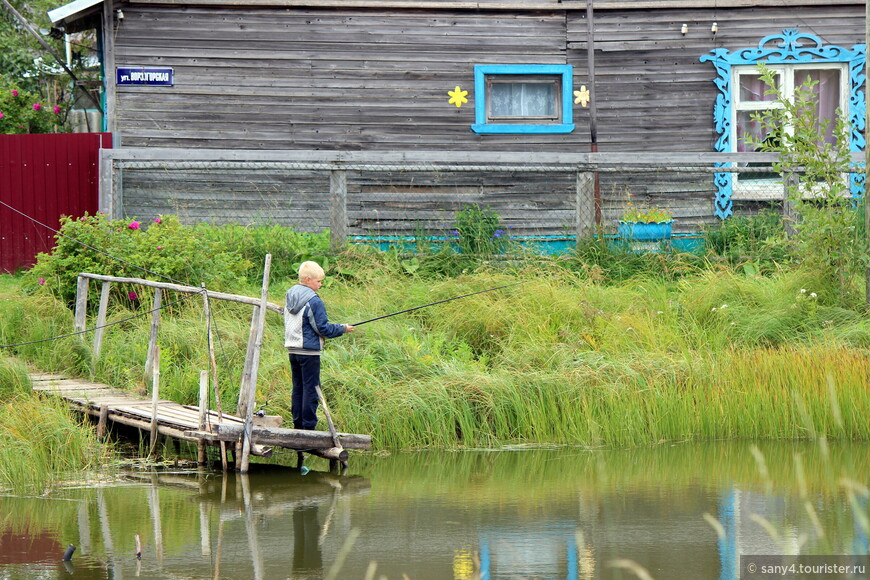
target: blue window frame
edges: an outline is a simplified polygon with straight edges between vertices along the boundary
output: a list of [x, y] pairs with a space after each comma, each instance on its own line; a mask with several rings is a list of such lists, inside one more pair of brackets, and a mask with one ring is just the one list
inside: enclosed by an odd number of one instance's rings
[[[739, 147], [738, 143], [740, 116], [746, 116], [749, 110], [761, 108], [758, 104], [754, 105], [741, 97], [741, 78], [756, 74], [750, 69], [762, 61], [770, 68], [781, 71], [779, 78], [790, 79], [794, 73], [815, 68], [820, 72], [826, 70], [823, 65], [838, 65], [844, 74], [843, 85], [847, 92], [848, 107], [844, 107], [852, 128], [850, 146], [851, 151], [862, 151], [866, 145], [862, 132], [865, 125], [864, 67], [866, 59], [866, 44], [855, 45], [850, 49], [834, 45], [825, 45], [818, 36], [802, 33], [796, 28], [789, 28], [778, 34], [766, 36], [760, 40], [757, 47], [741, 49], [733, 52], [723, 48], [716, 49], [700, 58], [701, 62], [712, 62], [719, 76], [714, 81], [719, 90], [714, 109], [714, 122], [717, 138], [715, 149], [721, 152], [737, 152]], [[715, 173], [716, 198], [715, 203], [715, 216], [724, 219], [732, 214], [732, 196], [735, 184], [733, 173]], [[863, 194], [864, 175], [850, 174], [852, 195], [859, 196]]]
[[475, 123], [471, 127], [476, 134], [496, 134], [569, 133], [574, 130], [572, 103], [572, 91], [573, 73], [571, 65], [475, 65]]

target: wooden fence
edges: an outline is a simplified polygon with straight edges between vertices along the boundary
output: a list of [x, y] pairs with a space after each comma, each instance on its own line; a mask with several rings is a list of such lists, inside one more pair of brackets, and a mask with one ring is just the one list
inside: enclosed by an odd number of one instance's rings
[[[495, 210], [512, 236], [561, 235], [583, 238], [614, 225], [629, 199], [637, 205], [655, 205], [669, 209], [676, 219], [675, 232], [694, 233], [720, 218], [785, 200], [785, 183], [770, 179], [753, 191], [750, 178], [742, 189], [722, 194], [723, 175], [740, 174], [771, 175], [776, 153], [631, 153], [383, 152], [193, 150], [151, 148], [104, 151], [100, 207], [114, 218], [133, 217], [148, 219], [169, 212], [188, 222], [278, 223], [306, 231], [330, 230], [335, 245], [355, 236], [366, 237], [444, 234], [455, 228], [455, 214], [459, 209], [475, 205]], [[861, 162], [863, 154], [855, 153], [854, 162]]]

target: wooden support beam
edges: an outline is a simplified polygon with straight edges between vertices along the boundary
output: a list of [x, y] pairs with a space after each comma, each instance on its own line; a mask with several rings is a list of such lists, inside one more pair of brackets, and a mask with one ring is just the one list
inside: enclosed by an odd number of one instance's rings
[[[204, 310], [204, 315], [206, 319], [209, 362], [210, 368], [212, 372], [214, 391], [219, 422], [223, 420], [223, 416], [218, 381], [218, 374], [214, 350], [213, 334], [211, 324], [211, 316], [209, 294], [205, 287], [205, 283], [201, 283], [201, 289], [203, 298]], [[228, 466], [226, 442], [220, 442], [220, 455], [223, 472], [228, 472]]]
[[272, 258], [271, 254], [266, 254], [261, 292], [261, 301], [258, 314], [257, 328], [248, 384], [247, 403], [244, 416], [244, 435], [242, 443], [241, 456], [238, 468], [241, 473], [247, 473], [249, 465], [249, 455], [252, 442], [251, 434], [253, 427], [253, 409], [255, 402], [256, 386], [260, 356], [265, 328], [265, 315], [267, 310], [269, 278]]
[[162, 290], [159, 288], [155, 288], [152, 306], [152, 317], [151, 321], [149, 342], [145, 367], [145, 375], [146, 381], [151, 377], [155, 358], [155, 351], [157, 347], [157, 341], [159, 326], [162, 301]]
[[329, 188], [330, 200], [329, 207], [330, 235], [330, 249], [334, 252], [340, 251], [347, 243], [347, 170], [331, 170], [329, 176]]
[[307, 453], [331, 460], [330, 462], [336, 461], [346, 465], [348, 461], [349, 455], [348, 450], [338, 447], [340, 448], [316, 449], [310, 449], [306, 450]]
[[102, 440], [105, 436], [107, 431], [108, 411], [109, 411], [108, 405], [101, 405], [99, 411], [99, 418], [96, 433], [98, 438]]
[[[208, 406], [208, 371], [202, 370], [200, 374], [199, 407], [199, 429], [203, 432], [206, 428], [206, 414]], [[197, 461], [200, 466], [206, 464], [206, 444], [204, 440], [199, 440], [198, 447]]]
[[94, 335], [92, 364], [98, 359], [100, 355], [107, 315], [108, 302], [109, 298], [111, 282], [105, 281], [102, 285], [101, 293], [95, 330]]
[[[83, 272], [78, 276], [88, 279], [121, 283], [137, 284], [148, 287], [157, 288], [188, 294], [198, 294], [202, 292], [202, 288], [177, 284], [160, 282], [141, 278], [123, 277], [110, 276]], [[259, 299], [241, 295], [230, 294], [221, 292], [209, 291], [211, 298], [228, 301], [252, 305], [259, 305], [260, 301]], [[283, 307], [270, 302], [267, 309], [283, 315]]]
[[155, 357], [153, 365], [152, 390], [151, 418], [150, 423], [150, 454], [153, 455], [155, 454], [158, 435], [158, 423], [157, 418], [159, 394], [159, 380], [160, 368], [159, 370], [160, 355], [159, 344], [155, 348]]
[[246, 355], [242, 373], [239, 395], [237, 403], [236, 412], [242, 417], [246, 416], [248, 401], [248, 392], [250, 387], [251, 371], [255, 347], [257, 330], [258, 326], [260, 307], [254, 306], [250, 325], [248, 343], [247, 341]]
[[86, 323], [89, 280], [80, 274], [77, 279], [76, 295], [74, 321], [74, 332], [84, 332]]
[[[260, 444], [293, 449], [326, 449], [334, 446], [331, 434], [325, 431], [278, 428], [252, 427], [251, 437], [253, 441]], [[232, 424], [219, 424], [215, 426], [215, 433], [198, 433], [190, 432], [190, 434], [214, 440], [237, 441], [242, 437], [245, 428], [243, 424], [236, 423]], [[367, 450], [371, 448], [371, 435], [338, 433], [339, 441], [344, 449]]]
[[575, 192], [576, 200], [575, 213], [575, 228], [576, 240], [579, 241], [592, 237], [595, 231], [594, 222], [595, 203], [594, 196], [594, 174], [587, 172], [578, 172], [576, 175]]

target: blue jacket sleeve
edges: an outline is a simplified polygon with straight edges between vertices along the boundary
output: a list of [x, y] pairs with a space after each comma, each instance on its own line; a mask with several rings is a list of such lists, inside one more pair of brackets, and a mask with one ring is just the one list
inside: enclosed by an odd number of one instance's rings
[[329, 323], [325, 305], [318, 295], [310, 300], [309, 305], [312, 311], [319, 335], [325, 338], [334, 338], [344, 334], [345, 328], [343, 324]]

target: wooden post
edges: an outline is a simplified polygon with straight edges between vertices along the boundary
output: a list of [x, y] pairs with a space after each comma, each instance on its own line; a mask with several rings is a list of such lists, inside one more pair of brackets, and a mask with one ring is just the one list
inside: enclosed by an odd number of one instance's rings
[[152, 374], [153, 365], [156, 357], [157, 339], [159, 326], [162, 301], [162, 290], [159, 288], [155, 288], [152, 309], [153, 309], [151, 322], [149, 343], [145, 368], [145, 373], [146, 381]]
[[[199, 427], [201, 431], [205, 431], [206, 427], [206, 421], [208, 409], [208, 371], [204, 370], [200, 372], [199, 409]], [[206, 464], [206, 443], [204, 439], [200, 439], [198, 443], [198, 457], [197, 461], [200, 466]]]
[[251, 370], [255, 348], [257, 328], [259, 317], [259, 306], [254, 306], [251, 321], [245, 359], [237, 404], [237, 414], [242, 417], [246, 416], [248, 397], [248, 392], [250, 388]]
[[81, 332], [85, 331], [88, 294], [89, 279], [80, 275], [78, 275], [77, 283], [74, 322], [74, 332]]
[[151, 422], [150, 425], [150, 454], [154, 456], [158, 437], [158, 426], [157, 415], [158, 411], [160, 362], [160, 353], [159, 344], [155, 348], [155, 357], [153, 365], [152, 388]]
[[346, 170], [332, 170], [329, 177], [330, 199], [329, 209], [330, 225], [330, 247], [333, 252], [340, 250], [347, 242], [347, 174]]
[[[218, 422], [222, 424], [223, 418], [218, 382], [218, 376], [215, 356], [211, 322], [211, 318], [209, 297], [204, 282], [201, 286], [204, 304], [204, 316], [206, 317], [207, 329], [207, 337], [209, 356], [209, 362], [213, 377], [213, 385], [218, 415]], [[219, 445], [221, 458], [222, 470], [228, 472], [227, 449], [226, 442], [221, 441]]]
[[109, 406], [104, 404], [100, 406], [99, 418], [96, 432], [98, 439], [104, 439], [106, 435], [107, 428], [108, 414]]
[[794, 204], [791, 197], [790, 190], [795, 189], [798, 183], [798, 176], [794, 173], [788, 173], [784, 175], [783, 184], [783, 220], [785, 232], [788, 237], [793, 237], [796, 233], [796, 225], [798, 217]]
[[576, 243], [594, 234], [594, 221], [595, 211], [594, 188], [594, 175], [589, 172], [577, 172], [575, 184], [575, 205]]
[[105, 281], [102, 285], [99, 307], [94, 336], [93, 351], [93, 359], [94, 363], [99, 358], [107, 315], [108, 302], [111, 282]]
[[[336, 430], [326, 401], [319, 384], [315, 387], [319, 399], [323, 407], [325, 417], [326, 417], [329, 430], [333, 440], [334, 448], [338, 450], [339, 454], [343, 449]], [[330, 462], [330, 470], [334, 469], [335, 465], [339, 461], [331, 459]], [[346, 461], [342, 462], [347, 466], [346, 465]]]
[[[116, 133], [116, 87], [114, 47], [115, 31], [114, 4], [113, 0], [104, 0], [102, 8], [102, 27], [101, 34], [104, 70], [110, 73], [105, 75], [104, 84], [104, 98], [105, 98], [103, 131], [110, 133]], [[120, 147], [119, 139], [119, 135], [113, 135], [113, 147]], [[111, 215], [110, 218], [117, 219], [121, 215]]]
[[272, 255], [268, 253], [265, 258], [263, 281], [261, 292], [261, 303], [258, 314], [257, 330], [251, 368], [251, 374], [245, 418], [245, 425], [240, 466], [238, 470], [242, 473], [248, 473], [250, 449], [252, 444], [251, 435], [253, 424], [253, 411], [260, 354], [263, 339], [265, 324], [265, 315], [267, 311], [269, 279]]

